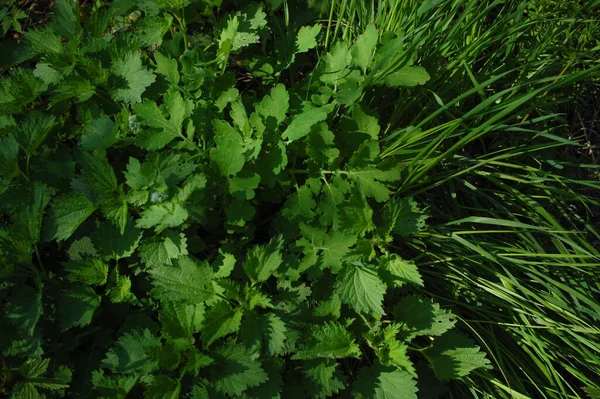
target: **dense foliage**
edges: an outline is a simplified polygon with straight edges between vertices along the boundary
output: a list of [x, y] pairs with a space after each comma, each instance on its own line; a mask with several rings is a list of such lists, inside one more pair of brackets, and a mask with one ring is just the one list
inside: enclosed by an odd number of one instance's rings
[[[477, 10], [476, 2], [438, 1], [352, 2], [173, 0], [88, 2], [56, 1], [49, 20], [31, 21], [15, 3], [0, 10], [4, 35], [0, 101], [0, 394], [14, 397], [283, 398], [352, 397], [356, 398], [519, 397], [595, 395], [594, 373], [600, 372], [598, 282], [598, 251], [586, 237], [600, 237], [587, 217], [599, 204], [577, 187], [596, 190], [599, 184], [576, 172], [569, 152], [551, 152], [560, 146], [578, 147], [577, 137], [562, 137], [559, 106], [567, 100], [550, 94], [556, 88], [573, 87], [599, 71], [583, 54], [592, 34], [581, 34], [577, 56], [565, 45], [574, 73], [556, 70], [562, 61], [545, 59], [541, 36], [552, 51], [559, 35], [539, 22], [515, 25], [545, 9], [534, 2], [505, 11], [498, 1]], [[493, 21], [508, 33], [497, 38], [480, 27]], [[452, 36], [468, 30], [465, 47]], [[511, 54], [512, 63], [499, 67], [501, 54]], [[538, 152], [547, 168], [538, 167]]]

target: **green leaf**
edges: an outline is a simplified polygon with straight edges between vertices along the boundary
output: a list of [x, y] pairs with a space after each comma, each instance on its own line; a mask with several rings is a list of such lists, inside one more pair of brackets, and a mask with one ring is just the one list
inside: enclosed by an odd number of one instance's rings
[[299, 53], [306, 52], [311, 49], [315, 48], [317, 45], [316, 37], [317, 37], [321, 30], [321, 24], [316, 24], [313, 26], [305, 26], [301, 27], [298, 33], [296, 40], [296, 52]]
[[335, 87], [342, 83], [348, 74], [348, 70], [347, 69], [350, 64], [352, 58], [347, 44], [342, 41], [337, 41], [332, 47], [331, 51], [323, 56], [324, 68], [320, 78], [322, 82]]
[[212, 148], [210, 151], [211, 160], [217, 165], [223, 176], [232, 176], [241, 171], [246, 160], [243, 154], [243, 143], [242, 138], [238, 132], [227, 122], [220, 120], [213, 120], [213, 127], [215, 134], [215, 138], [216, 148]]
[[427, 357], [437, 377], [442, 381], [461, 378], [467, 375], [472, 371], [479, 368], [491, 368], [490, 362], [486, 357], [485, 353], [480, 351], [479, 346], [475, 346], [473, 342], [463, 335], [455, 331], [449, 331], [434, 340], [433, 345], [427, 352]]
[[274, 238], [265, 246], [256, 246], [249, 251], [247, 259], [243, 264], [243, 268], [246, 273], [253, 283], [258, 283], [266, 281], [277, 269], [282, 264], [282, 256], [280, 251], [283, 244], [283, 238], [279, 236]]
[[384, 202], [388, 200], [390, 195], [390, 192], [383, 182], [393, 182], [399, 180], [400, 176], [400, 166], [399, 166], [386, 170], [379, 169], [375, 167], [368, 167], [359, 169], [355, 169], [344, 172], [348, 177], [352, 179], [357, 183], [360, 190], [365, 196], [374, 198], [378, 202]]
[[33, 379], [42, 376], [47, 370], [49, 366], [50, 361], [49, 357], [45, 359], [30, 359], [23, 363], [19, 368], [19, 373], [24, 377], [28, 379]]
[[139, 250], [141, 261], [150, 267], [173, 264], [173, 261], [183, 256], [188, 254], [185, 235], [182, 232], [180, 235], [170, 234], [166, 238], [155, 237], [144, 241]]
[[19, 153], [19, 145], [17, 141], [13, 135], [5, 135], [0, 137], [0, 175], [6, 176], [8, 178], [12, 177], [19, 173], [18, 157]]
[[409, 340], [416, 336], [439, 336], [454, 327], [456, 320], [451, 312], [440, 308], [440, 305], [429, 300], [416, 296], [406, 296], [399, 301], [394, 308], [393, 314], [396, 320], [403, 323], [403, 331]]
[[92, 288], [85, 286], [71, 288], [61, 294], [57, 310], [60, 320], [62, 331], [65, 331], [73, 327], [78, 326], [83, 327], [89, 325], [96, 310], [100, 306], [101, 298]]
[[392, 87], [413, 87], [419, 85], [423, 85], [431, 79], [424, 67], [407, 65], [398, 70], [387, 75], [384, 79], [385, 84]]
[[279, 317], [274, 314], [259, 314], [255, 312], [250, 312], [250, 314], [246, 315], [241, 326], [241, 334], [242, 340], [247, 348], [254, 351], [258, 351], [269, 356], [277, 356], [283, 353], [285, 348], [286, 332], [287, 330], [284, 322]]
[[168, 228], [171, 228], [179, 226], [185, 222], [189, 215], [185, 207], [178, 203], [173, 203], [169, 202], [155, 205], [152, 205], [141, 213], [141, 217], [137, 221], [135, 226], [148, 229], [154, 227], [157, 234]]
[[377, 45], [378, 37], [378, 32], [374, 25], [368, 25], [363, 34], [358, 37], [351, 49], [352, 58], [353, 64], [362, 69], [365, 74], [373, 59], [375, 47]]
[[12, 293], [8, 300], [4, 305], [4, 316], [11, 325], [17, 329], [23, 332], [29, 337], [33, 336], [34, 331], [38, 321], [43, 312], [42, 303], [42, 295], [41, 290], [37, 290], [28, 285], [19, 285]]
[[84, 102], [90, 99], [95, 93], [95, 87], [89, 80], [81, 77], [71, 76], [62, 81], [57, 85], [50, 98], [50, 107], [53, 107], [58, 104], [65, 101], [75, 99], [74, 102], [79, 103]]
[[138, 377], [134, 375], [130, 376], [104, 376], [104, 370], [97, 370], [92, 372], [92, 385], [94, 389], [96, 397], [100, 399], [125, 399], [127, 395], [136, 385]]
[[31, 155], [36, 150], [56, 124], [54, 116], [40, 113], [30, 113], [22, 123], [20, 123], [17, 131], [16, 138], [19, 144], [26, 154]]
[[184, 120], [190, 116], [194, 108], [192, 101], [184, 100], [179, 91], [171, 90], [166, 93], [164, 99], [165, 109], [171, 118], [167, 119], [154, 101], [146, 99], [141, 103], [133, 105], [133, 110], [141, 120], [143, 125], [156, 129], [144, 131], [138, 136], [137, 143], [141, 148], [148, 150], [155, 150], [162, 149], [174, 139], [178, 137], [183, 137], [182, 130]]
[[151, 16], [144, 18], [135, 25], [135, 36], [140, 45], [146, 47], [161, 46], [163, 37], [168, 32], [173, 22], [173, 18], [170, 14], [164, 13], [163, 15]]
[[384, 284], [374, 271], [354, 261], [350, 264], [346, 265], [341, 274], [338, 275], [335, 285], [335, 291], [342, 301], [344, 303], [350, 306], [358, 313], [385, 315], [382, 305], [386, 288]]
[[208, 370], [210, 376], [210, 380], [217, 391], [230, 396], [240, 396], [247, 389], [251, 387], [255, 387], [267, 381], [268, 377], [257, 358], [241, 345], [238, 345], [230, 343], [215, 350], [215, 361]]
[[191, 304], [199, 304], [211, 298], [215, 294], [211, 285], [212, 275], [212, 271], [206, 262], [198, 263], [191, 258], [187, 257], [183, 257], [177, 261], [177, 265], [171, 266], [154, 266], [148, 271], [151, 276], [154, 287], [152, 294], [161, 300], [174, 301], [180, 301]]
[[164, 56], [159, 52], [155, 52], [154, 56], [156, 63], [156, 73], [163, 75], [167, 80], [170, 83], [175, 86], [179, 85], [180, 79], [180, 74], [178, 70], [178, 65], [177, 60]]
[[95, 208], [94, 204], [88, 200], [85, 196], [78, 194], [69, 194], [56, 198], [51, 202], [50, 211], [47, 218], [44, 222], [46, 229], [46, 241], [56, 240], [61, 241], [68, 239], [83, 222], [94, 212]]
[[181, 384], [178, 379], [174, 379], [164, 375], [155, 375], [152, 380], [147, 386], [146, 391], [144, 398], [153, 399], [180, 399]]
[[129, 276], [124, 276], [120, 275], [118, 267], [115, 267], [110, 277], [108, 287], [106, 294], [112, 303], [132, 302], [136, 299], [131, 290], [132, 283]]
[[362, 196], [357, 192], [353, 192], [349, 200], [339, 206], [338, 217], [333, 227], [345, 233], [351, 234], [355, 236], [362, 237], [367, 233], [373, 230], [375, 226], [372, 219], [373, 211], [363, 196]]
[[108, 276], [108, 265], [98, 258], [89, 258], [91, 259], [71, 260], [63, 264], [68, 274], [67, 279], [71, 282], [92, 285], [103, 285], [106, 283]]
[[60, 38], [56, 35], [52, 29], [48, 27], [31, 29], [24, 33], [25, 43], [30, 51], [35, 54], [54, 54], [54, 55], [62, 53], [63, 47]]
[[115, 88], [110, 92], [115, 101], [121, 101], [131, 105], [142, 101], [141, 96], [147, 87], [155, 81], [155, 75], [142, 66], [142, 62], [140, 54], [136, 52], [128, 52], [122, 58], [114, 60], [111, 67], [112, 73], [123, 80], [120, 87]]
[[342, 324], [335, 322], [328, 322], [323, 325], [313, 327], [311, 334], [311, 340], [296, 351], [292, 358], [298, 360], [325, 358], [333, 359], [351, 357], [360, 358], [361, 352], [359, 347], [350, 333]]
[[62, 36], [69, 38], [72, 38], [81, 30], [78, 19], [78, 13], [76, 4], [68, 0], [57, 0], [53, 9], [53, 16], [51, 25], [54, 30]]
[[407, 372], [413, 377], [417, 377], [415, 369], [407, 353], [408, 346], [397, 339], [398, 334], [401, 329], [401, 325], [396, 323], [391, 323], [378, 331], [376, 340], [379, 341], [375, 346], [371, 345], [375, 351], [380, 363], [385, 366], [396, 367]]
[[256, 110], [267, 122], [269, 117], [274, 117], [278, 125], [284, 121], [289, 107], [289, 95], [284, 84], [278, 84], [271, 89], [269, 94], [264, 96], [260, 103], [256, 105]]
[[199, 304], [192, 305], [179, 302], [167, 301], [163, 301], [159, 310], [158, 318], [162, 326], [162, 331], [175, 339], [181, 338], [190, 340], [193, 334], [199, 331], [204, 319], [204, 306]]
[[109, 259], [117, 260], [129, 257], [133, 254], [137, 247], [142, 236], [142, 231], [135, 227], [131, 220], [127, 223], [123, 232], [112, 223], [102, 223], [98, 229], [94, 232], [93, 237], [94, 241], [98, 247], [99, 253]]
[[329, 113], [333, 108], [330, 106], [316, 107], [306, 104], [303, 109], [302, 113], [295, 116], [290, 124], [281, 136], [289, 142], [297, 140], [307, 135], [310, 131], [313, 125], [317, 124], [318, 122], [326, 120]]
[[384, 210], [384, 220], [388, 220], [387, 224], [393, 225], [393, 232], [402, 236], [405, 237], [423, 230], [427, 216], [423, 211], [421, 211], [417, 203], [411, 198], [403, 198], [401, 199], [394, 199], [387, 203]]
[[337, 369], [339, 365], [334, 359], [317, 359], [303, 362], [302, 372], [310, 379], [308, 380], [314, 384], [306, 384], [307, 393], [313, 397], [325, 399], [339, 393], [342, 390], [346, 388], [347, 381], [345, 375]]
[[406, 261], [396, 254], [392, 254], [385, 257], [380, 258], [379, 267], [379, 274], [388, 287], [401, 287], [406, 284], [412, 284], [418, 286], [423, 287], [424, 283], [415, 263], [411, 261]]
[[203, 324], [202, 335], [202, 339], [204, 347], [207, 348], [220, 338], [238, 331], [240, 327], [243, 312], [241, 308], [233, 309], [227, 302], [219, 301], [206, 312], [205, 320]]
[[101, 116], [100, 118], [94, 119], [84, 126], [84, 130], [81, 139], [81, 147], [85, 150], [104, 150], [111, 147], [117, 140], [115, 125], [113, 121], [107, 116]]
[[417, 399], [416, 391], [417, 393], [416, 383], [409, 374], [391, 367], [386, 367], [376, 362], [374, 366], [361, 368], [358, 374], [358, 378], [353, 385], [352, 396], [358, 399], [384, 399], [388, 398], [401, 399]]
[[107, 352], [106, 357], [102, 362], [102, 367], [107, 368], [114, 373], [125, 374], [130, 373], [149, 374], [158, 369], [158, 361], [152, 354], [161, 347], [161, 342], [160, 338], [154, 336], [147, 328], [143, 330], [134, 330], [121, 336], [111, 349]]

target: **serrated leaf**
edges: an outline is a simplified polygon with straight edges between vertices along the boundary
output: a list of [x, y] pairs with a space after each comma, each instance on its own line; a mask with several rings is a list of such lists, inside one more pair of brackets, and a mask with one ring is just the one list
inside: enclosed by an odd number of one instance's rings
[[382, 170], [375, 167], [371, 167], [360, 169], [355, 169], [344, 172], [348, 177], [352, 179], [357, 183], [360, 190], [365, 196], [374, 198], [378, 202], [383, 202], [389, 200], [390, 192], [383, 182], [392, 182], [397, 181], [400, 177], [400, 167], [398, 166], [387, 170]]
[[136, 223], [136, 227], [146, 228], [146, 229], [154, 227], [156, 233], [159, 233], [168, 228], [176, 227], [184, 223], [189, 215], [185, 207], [178, 203], [167, 202], [162, 204], [152, 205], [142, 212], [140, 217]]
[[336, 87], [341, 83], [348, 74], [348, 70], [347, 69], [351, 61], [351, 54], [347, 44], [342, 41], [337, 41], [332, 47], [331, 51], [327, 53], [323, 56], [324, 68], [320, 80], [325, 83]]
[[71, 288], [61, 294], [57, 310], [60, 320], [62, 331], [65, 331], [73, 327], [78, 326], [83, 327], [89, 325], [96, 310], [100, 306], [101, 298], [92, 288], [85, 286]]
[[103, 223], [93, 234], [94, 241], [100, 254], [110, 259], [118, 260], [129, 257], [133, 254], [137, 247], [142, 236], [142, 231], [135, 227], [131, 220], [125, 225], [125, 230], [121, 233], [120, 229], [112, 223]]
[[358, 263], [353, 263], [346, 265], [341, 274], [337, 276], [334, 290], [343, 302], [353, 308], [358, 313], [385, 315], [382, 305], [386, 289], [384, 284], [374, 271]]
[[172, 301], [163, 301], [159, 310], [158, 318], [161, 323], [164, 332], [168, 334], [174, 339], [181, 338], [190, 340], [193, 334], [200, 330], [201, 325], [204, 320], [204, 306], [200, 304], [191, 305]]
[[55, 125], [55, 117], [52, 115], [47, 115], [39, 113], [33, 113], [28, 115], [24, 121], [20, 123], [17, 131], [16, 138], [24, 152], [30, 155], [37, 149]]
[[46, 372], [49, 366], [50, 361], [49, 357], [45, 359], [30, 359], [23, 363], [19, 368], [19, 373], [24, 377], [28, 379], [33, 379], [42, 375]]
[[169, 266], [154, 266], [148, 271], [151, 276], [154, 287], [152, 294], [161, 300], [180, 301], [191, 304], [199, 304], [211, 298], [215, 294], [211, 284], [212, 276], [212, 272], [209, 266], [205, 262], [199, 263], [188, 257], [183, 257], [177, 261], [177, 265]]
[[184, 120], [190, 116], [193, 111], [194, 106], [190, 101], [184, 100], [179, 91], [173, 90], [169, 90], [164, 97], [166, 110], [170, 118], [167, 119], [154, 101], [146, 99], [141, 103], [133, 105], [133, 110], [141, 119], [141, 123], [157, 130], [148, 130], [141, 133], [137, 139], [137, 143], [141, 148], [149, 150], [155, 150], [162, 149], [173, 140], [178, 137], [182, 137], [182, 129]]
[[22, 285], [13, 290], [7, 302], [5, 302], [3, 315], [13, 327], [23, 332], [30, 337], [32, 336], [38, 321], [43, 312], [42, 303], [42, 295], [40, 290], [37, 290], [28, 285]]
[[439, 304], [434, 303], [430, 300], [415, 296], [406, 296], [399, 301], [394, 308], [393, 312], [395, 319], [399, 322], [404, 323], [402, 329], [408, 340], [416, 336], [426, 335], [429, 336], [439, 336], [454, 327], [456, 320], [451, 312], [440, 308]]
[[241, 308], [234, 309], [226, 302], [220, 301], [214, 305], [211, 309], [206, 312], [204, 324], [202, 331], [202, 338], [205, 348], [207, 348], [218, 339], [235, 332], [239, 330], [243, 312]]
[[405, 260], [395, 254], [393, 254], [381, 258], [379, 264], [379, 274], [384, 282], [390, 287], [401, 287], [405, 284], [411, 284], [423, 287], [423, 281], [417, 267], [414, 262]]
[[142, 62], [140, 54], [136, 52], [128, 52], [122, 58], [114, 60], [111, 67], [111, 71], [117, 76], [123, 79], [122, 86], [113, 89], [111, 93], [114, 100], [124, 102], [127, 104], [134, 104], [142, 101], [141, 96], [147, 87], [151, 85], [155, 80], [155, 75], [142, 66]]
[[246, 273], [253, 283], [259, 283], [265, 281], [275, 272], [282, 262], [282, 256], [280, 251], [283, 244], [283, 238], [279, 236], [274, 238], [266, 246], [256, 246], [249, 251], [247, 259], [243, 264], [243, 268]]
[[181, 385], [180, 380], [171, 378], [167, 376], [161, 374], [153, 377], [152, 381], [147, 386], [144, 398], [153, 399], [179, 399], [180, 397]]
[[428, 351], [427, 357], [437, 377], [442, 381], [461, 378], [467, 375], [472, 371], [479, 368], [491, 368], [490, 363], [484, 352], [481, 352], [479, 346], [474, 345], [472, 341], [463, 335], [455, 331], [449, 331], [434, 340], [433, 345]]
[[241, 345], [232, 344], [228, 344], [217, 349], [215, 355], [215, 361], [208, 370], [211, 377], [210, 379], [215, 389], [221, 393], [232, 396], [240, 396], [247, 388], [258, 386], [268, 380], [268, 376], [262, 368], [260, 363], [257, 358]]
[[361, 196], [359, 192], [353, 192], [348, 201], [347, 201], [339, 205], [338, 217], [334, 223], [334, 228], [341, 231], [358, 237], [362, 237], [367, 233], [373, 230], [375, 227], [373, 223], [373, 211], [363, 196]]
[[85, 126], [81, 139], [81, 148], [88, 150], [104, 150], [111, 147], [117, 139], [113, 121], [107, 116], [101, 116], [100, 118], [94, 119]]
[[180, 81], [180, 74], [178, 70], [178, 65], [177, 60], [165, 56], [158, 52], [155, 52], [154, 56], [156, 63], [156, 73], [163, 75], [172, 85], [178, 85]]
[[308, 380], [314, 384], [306, 384], [307, 393], [314, 397], [324, 399], [333, 395], [346, 388], [346, 383], [347, 383], [345, 375], [337, 369], [338, 363], [332, 359], [320, 359], [303, 362], [302, 372], [310, 379]]
[[106, 283], [108, 275], [108, 265], [98, 258], [89, 258], [91, 259], [77, 260], [71, 260], [63, 264], [68, 274], [67, 279], [72, 282], [93, 285], [103, 285]]
[[127, 395], [134, 387], [138, 381], [138, 377], [134, 375], [130, 376], [104, 376], [104, 370], [97, 370], [92, 372], [92, 385], [94, 389], [96, 397], [100, 399], [125, 399]]
[[47, 218], [44, 223], [46, 227], [46, 241], [56, 240], [61, 241], [68, 239], [83, 222], [94, 212], [95, 208], [94, 204], [84, 195], [76, 194], [69, 194], [53, 199], [50, 206], [50, 211]]
[[147, 328], [143, 330], [136, 330], [123, 334], [107, 353], [105, 358], [102, 362], [102, 367], [108, 368], [114, 373], [124, 374], [133, 373], [148, 374], [158, 369], [158, 360], [152, 357], [152, 353], [161, 346], [161, 342], [160, 338], [154, 336]]
[[266, 355], [275, 356], [282, 354], [284, 350], [284, 342], [286, 339], [286, 327], [284, 322], [274, 314], [258, 314], [255, 312], [250, 312], [250, 314], [246, 315], [241, 326], [241, 337], [246, 347], [254, 351], [258, 351]]
[[400, 399], [417, 399], [416, 391], [417, 393], [416, 383], [408, 373], [400, 371], [395, 368], [383, 366], [377, 362], [374, 366], [361, 368], [358, 375], [358, 378], [353, 385], [352, 396], [358, 399], [385, 399], [389, 398]]
[[150, 16], [143, 19], [135, 25], [135, 36], [141, 45], [147, 47], [160, 46], [162, 43], [163, 36], [167, 33], [173, 22], [173, 17], [169, 14], [166, 13], [159, 16]]
[[335, 322], [328, 322], [323, 325], [314, 327], [311, 333], [311, 340], [299, 349], [292, 357], [292, 359], [301, 360], [323, 358], [335, 359], [339, 358], [354, 357], [359, 358], [361, 354], [360, 348], [348, 331], [342, 324]]

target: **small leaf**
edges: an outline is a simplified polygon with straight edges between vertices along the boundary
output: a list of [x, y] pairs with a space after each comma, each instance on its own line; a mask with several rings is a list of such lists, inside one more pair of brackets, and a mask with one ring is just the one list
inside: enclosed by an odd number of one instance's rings
[[247, 260], [243, 264], [243, 268], [246, 273], [253, 283], [257, 283], [265, 281], [275, 272], [282, 262], [282, 256], [280, 250], [284, 240], [279, 236], [274, 238], [265, 246], [256, 246], [251, 250], [249, 251]]
[[321, 24], [317, 24], [313, 26], [305, 26], [301, 27], [298, 33], [296, 40], [296, 52], [299, 53], [306, 52], [311, 49], [315, 48], [317, 45], [316, 37], [317, 37], [321, 30]]
[[60, 241], [68, 239], [83, 222], [94, 212], [95, 208], [94, 204], [85, 196], [78, 194], [70, 194], [55, 198], [51, 203], [50, 211], [48, 216], [44, 223], [46, 227], [46, 232], [45, 236], [47, 241], [55, 240]]

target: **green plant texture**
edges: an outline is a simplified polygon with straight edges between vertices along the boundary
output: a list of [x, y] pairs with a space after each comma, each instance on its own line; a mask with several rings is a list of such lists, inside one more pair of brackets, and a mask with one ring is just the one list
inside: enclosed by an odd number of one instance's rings
[[[310, 398], [405, 399], [459, 397], [574, 398], [597, 395], [600, 368], [599, 235], [594, 225], [600, 184], [581, 171], [598, 170], [598, 165], [574, 161], [586, 138], [566, 136], [563, 116], [570, 90], [598, 81], [596, 24], [557, 28], [545, 19], [552, 6], [543, 2], [409, 1], [311, 1], [125, 0], [84, 2], [56, 0], [49, 20], [22, 29], [18, 21], [27, 17], [16, 4], [0, 11], [3, 28], [0, 99], [0, 394], [12, 398]], [[580, 41], [555, 48], [566, 33], [578, 30]]]

